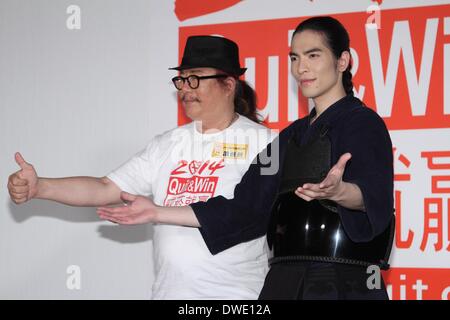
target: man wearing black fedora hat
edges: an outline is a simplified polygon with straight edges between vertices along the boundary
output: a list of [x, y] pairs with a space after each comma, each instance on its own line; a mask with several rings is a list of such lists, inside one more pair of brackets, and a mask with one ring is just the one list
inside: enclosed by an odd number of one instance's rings
[[[21, 169], [9, 177], [8, 186], [11, 198], [17, 205], [34, 198], [51, 200], [74, 206], [103, 206], [123, 203], [133, 210], [142, 204], [134, 194], [152, 196], [156, 204], [167, 207], [188, 205], [198, 201], [204, 201], [219, 195], [230, 198], [236, 185], [248, 168], [252, 160], [274, 137], [271, 131], [260, 124], [256, 110], [255, 93], [240, 77], [247, 69], [240, 66], [238, 45], [229, 39], [213, 36], [193, 36], [188, 38], [180, 66], [170, 69], [180, 71], [172, 80], [185, 113], [193, 122], [156, 136], [145, 149], [105, 177], [72, 177], [53, 179], [39, 177], [31, 164], [27, 163], [19, 153], [14, 156]], [[161, 224], [155, 226], [153, 241], [154, 247], [155, 276], [153, 299], [256, 299], [261, 289], [268, 269], [265, 236], [234, 247], [217, 255], [212, 255], [204, 244], [201, 234], [194, 228], [186, 228]]]
[[[236, 117], [236, 113], [243, 115], [258, 123], [254, 90], [244, 81], [237, 78], [245, 73], [246, 68], [240, 68], [238, 47], [236, 43], [226, 38], [215, 36], [191, 36], [187, 40], [180, 66], [169, 69], [180, 71], [180, 75], [171, 79], [178, 91], [179, 96], [187, 116], [193, 120], [201, 120], [203, 125], [207, 130], [210, 126], [216, 129], [224, 129]], [[222, 88], [235, 89], [234, 101], [221, 103], [221, 99], [212, 95], [212, 91], [205, 87], [223, 84]], [[209, 106], [205, 108], [201, 106], [202, 100], [207, 100]], [[217, 93], [221, 98], [223, 93], [228, 94], [229, 92], [221, 91]], [[205, 81], [204, 87], [200, 86], [201, 81]], [[217, 81], [206, 81], [210, 79], [219, 79]], [[221, 107], [223, 112], [217, 113]], [[234, 108], [229, 107], [234, 104]]]

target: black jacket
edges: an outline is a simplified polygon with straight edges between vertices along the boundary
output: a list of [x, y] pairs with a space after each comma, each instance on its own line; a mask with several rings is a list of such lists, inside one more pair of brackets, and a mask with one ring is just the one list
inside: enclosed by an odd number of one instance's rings
[[[327, 134], [331, 140], [332, 164], [336, 163], [342, 154], [350, 152], [352, 157], [347, 164], [342, 181], [357, 184], [362, 191], [366, 212], [361, 212], [338, 206], [339, 214], [346, 232], [351, 239], [356, 242], [368, 241], [383, 231], [390, 221], [393, 211], [393, 166], [392, 145], [388, 131], [382, 119], [373, 111], [352, 95], [348, 95], [329, 107], [310, 125], [310, 120], [315, 114], [314, 108], [310, 115], [294, 122], [282, 131], [277, 138], [260, 153], [235, 189], [233, 199], [227, 199], [221, 196], [210, 199], [206, 202], [199, 202], [191, 205], [201, 226], [200, 231], [211, 253], [216, 254], [237, 244], [251, 240], [264, 235], [267, 231], [270, 218], [271, 207], [276, 197], [282, 170], [278, 170], [273, 174], [262, 174], [262, 169], [275, 165], [282, 168], [285, 151], [289, 137], [294, 137], [299, 144], [303, 144], [316, 135], [323, 125], [327, 124], [330, 128]], [[267, 155], [279, 155], [272, 158], [272, 163], [267, 166]]]

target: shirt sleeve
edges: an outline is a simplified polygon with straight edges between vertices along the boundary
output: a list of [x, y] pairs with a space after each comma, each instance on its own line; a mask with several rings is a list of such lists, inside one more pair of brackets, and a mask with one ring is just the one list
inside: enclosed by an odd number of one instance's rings
[[233, 246], [262, 236], [266, 234], [270, 218], [271, 208], [276, 196], [280, 175], [280, 151], [283, 147], [285, 133], [281, 132], [279, 136], [262, 151], [256, 157], [234, 191], [234, 196], [231, 200], [220, 196], [210, 199], [206, 202], [199, 202], [190, 204], [201, 226], [199, 230], [208, 248], [212, 254], [216, 254]]
[[342, 181], [356, 184], [361, 189], [365, 208], [365, 212], [353, 210], [338, 206], [339, 213], [344, 227], [350, 238], [356, 242], [364, 242], [369, 241], [384, 231], [391, 220], [394, 211], [393, 188], [393, 166], [392, 143], [387, 129], [382, 119], [371, 109], [365, 107], [352, 113], [345, 125], [340, 137], [340, 151], [338, 157], [347, 152], [351, 153], [352, 157], [347, 163]]
[[147, 147], [136, 154], [119, 167], [106, 176], [111, 180], [122, 190], [134, 194], [149, 196], [149, 195], [153, 194], [152, 189], [152, 183], [154, 176], [155, 164], [155, 160], [157, 152], [158, 139], [156, 136], [147, 146]]

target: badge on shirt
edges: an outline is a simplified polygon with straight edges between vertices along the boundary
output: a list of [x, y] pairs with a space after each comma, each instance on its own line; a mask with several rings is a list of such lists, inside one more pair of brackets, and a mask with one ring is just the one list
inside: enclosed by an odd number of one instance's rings
[[228, 143], [216, 142], [213, 149], [212, 153], [212, 157], [214, 158], [233, 159], [246, 159], [247, 157], [248, 148], [248, 144], [236, 144]]

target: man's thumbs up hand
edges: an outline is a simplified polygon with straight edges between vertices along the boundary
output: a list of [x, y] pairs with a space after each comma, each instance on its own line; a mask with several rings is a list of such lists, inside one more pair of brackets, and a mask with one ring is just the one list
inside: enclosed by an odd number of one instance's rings
[[33, 198], [37, 194], [37, 190], [38, 180], [37, 174], [33, 166], [25, 161], [21, 154], [18, 151], [15, 155], [15, 160], [21, 169], [18, 171], [10, 175], [8, 181], [8, 190], [11, 198], [14, 203], [19, 204], [23, 203]]

